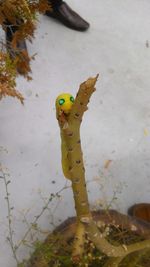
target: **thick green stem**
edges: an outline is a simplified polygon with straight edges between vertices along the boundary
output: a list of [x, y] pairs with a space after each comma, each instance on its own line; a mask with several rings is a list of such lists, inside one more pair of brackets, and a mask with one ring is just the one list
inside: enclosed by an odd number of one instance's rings
[[84, 225], [80, 222], [78, 222], [75, 235], [73, 247], [72, 256], [73, 261], [76, 262], [80, 261], [80, 257], [84, 252], [84, 248], [85, 236], [85, 232]]
[[118, 267], [123, 258], [124, 257], [118, 257], [114, 258], [115, 257], [108, 259], [104, 266], [102, 267]]
[[79, 131], [77, 131], [78, 123], [75, 124], [77, 125], [74, 124], [69, 127], [63, 131], [63, 137], [66, 143], [67, 149], [68, 147], [68, 155], [67, 155], [69, 163], [68, 167], [68, 171], [70, 172], [71, 179], [74, 198], [75, 203], [75, 207], [77, 214], [77, 218], [79, 219], [83, 216], [90, 216], [90, 212], [88, 200], [88, 197], [86, 189], [85, 174], [85, 170], [84, 168], [82, 154], [80, 140]]
[[147, 254], [150, 259], [150, 250], [145, 249], [137, 253], [136, 252], [129, 256], [127, 260], [125, 262], [125, 266], [128, 267], [136, 267], [137, 265], [140, 266], [140, 264], [138, 264], [142, 258], [147, 257]]
[[98, 77], [98, 75], [94, 78], [89, 79], [84, 83], [82, 83], [80, 87], [74, 103], [70, 111], [69, 117], [62, 114], [58, 117], [59, 124], [61, 131], [61, 136], [62, 142], [65, 147], [65, 156], [67, 159], [68, 164], [66, 172], [69, 173], [69, 176], [72, 182], [72, 186], [74, 197], [75, 204], [75, 208], [77, 213], [77, 218], [80, 220], [81, 217], [87, 216], [91, 218], [91, 214], [90, 212], [87, 192], [86, 188], [85, 175], [85, 170], [84, 166], [81, 146], [80, 133], [80, 126], [82, 121], [82, 117], [84, 113], [87, 109], [87, 105], [90, 97], [95, 90], [94, 87]]
[[89, 207], [88, 197], [86, 188], [85, 175], [85, 170], [84, 166], [81, 146], [80, 133], [80, 127], [82, 120], [83, 114], [87, 109], [87, 105], [92, 94], [95, 90], [94, 86], [97, 80], [98, 76], [94, 78], [89, 78], [86, 82], [82, 83], [77, 94], [75, 101], [68, 115], [62, 113], [58, 116], [58, 120], [61, 132], [61, 136], [65, 153], [64, 158], [66, 158], [65, 163], [66, 161], [65, 171], [72, 183], [72, 187], [74, 198], [78, 224], [77, 225], [77, 231], [75, 236], [76, 242], [75, 240], [73, 251], [73, 255], [79, 254], [79, 256], [82, 255], [83, 250], [84, 234], [83, 228], [81, 226], [83, 223], [85, 231], [97, 248], [105, 254], [110, 257], [115, 257], [119, 259], [113, 262], [117, 265], [117, 261], [124, 257], [130, 253], [136, 251], [146, 248], [150, 248], [150, 240], [139, 242], [128, 246], [122, 245], [118, 246], [114, 246], [107, 241], [103, 234], [101, 234], [92, 217]]
[[90, 219], [87, 217], [81, 219], [85, 226], [85, 228], [86, 232], [97, 248], [98, 249], [108, 256], [111, 257], [124, 257], [129, 254], [135, 251], [137, 251], [148, 248], [149, 250], [150, 246], [150, 240], [146, 240], [142, 241], [129, 245], [121, 245], [117, 246], [111, 245], [99, 231], [93, 219]]
[[76, 213], [77, 213], [77, 220], [78, 220], [76, 233], [74, 241], [73, 251], [72, 255], [73, 259], [77, 259], [82, 255], [84, 247], [84, 242], [85, 230], [83, 224], [79, 220], [83, 217], [93, 218], [90, 211], [87, 192], [86, 187], [85, 175], [85, 171], [81, 146], [80, 133], [80, 127], [82, 119], [83, 114], [87, 109], [87, 105], [89, 101], [90, 96], [95, 90], [94, 86], [97, 80], [98, 76], [97, 75], [94, 79], [90, 79], [81, 85], [78, 93], [76, 97], [75, 102], [70, 112], [70, 116], [64, 116], [64, 114], [58, 117], [59, 124], [61, 132], [62, 146], [62, 158], [65, 159], [61, 162], [65, 162], [64, 167], [63, 165], [64, 174], [67, 173], [67, 179], [69, 177], [72, 183], [72, 188], [74, 197]]

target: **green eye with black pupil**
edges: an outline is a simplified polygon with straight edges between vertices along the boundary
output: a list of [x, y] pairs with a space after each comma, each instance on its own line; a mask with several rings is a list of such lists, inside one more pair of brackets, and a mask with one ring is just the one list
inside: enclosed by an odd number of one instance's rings
[[63, 99], [59, 99], [59, 105], [63, 105], [65, 102], [65, 100]]
[[70, 98], [71, 103], [72, 102], [74, 102], [74, 97], [72, 95]]

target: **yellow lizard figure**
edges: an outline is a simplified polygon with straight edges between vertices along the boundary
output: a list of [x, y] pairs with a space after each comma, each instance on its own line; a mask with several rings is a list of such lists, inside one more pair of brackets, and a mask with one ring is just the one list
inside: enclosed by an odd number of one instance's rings
[[57, 118], [63, 113], [67, 115], [68, 114], [69, 114], [71, 108], [74, 102], [74, 98], [71, 94], [67, 93], [62, 93], [64, 94], [60, 94], [56, 99], [56, 114]]
[[[60, 94], [56, 99], [56, 104], [55, 102], [56, 108], [56, 116], [57, 118], [63, 114], [68, 116], [74, 102], [74, 98], [71, 94], [67, 93], [62, 93], [64, 94]], [[69, 167], [69, 162], [67, 157], [68, 151], [67, 153], [66, 145], [65, 141], [63, 137], [63, 135], [61, 132], [61, 145], [62, 163], [62, 167], [64, 175], [67, 179], [72, 179], [70, 178]]]

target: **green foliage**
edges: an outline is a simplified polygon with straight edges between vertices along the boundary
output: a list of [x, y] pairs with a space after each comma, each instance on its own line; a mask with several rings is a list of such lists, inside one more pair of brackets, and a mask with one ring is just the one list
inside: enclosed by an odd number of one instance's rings
[[16, 76], [16, 62], [12, 61], [7, 53], [5, 53], [2, 49], [0, 52], [0, 99], [3, 97], [8, 96], [17, 97], [21, 102], [23, 105], [23, 100], [24, 100], [23, 96], [15, 89], [16, 85], [16, 80], [15, 82]]
[[[37, 18], [36, 13], [39, 12], [44, 12], [51, 8], [47, 0], [7, 0], [3, 1], [0, 1], [0, 23], [5, 32], [7, 31], [7, 27], [11, 27], [10, 25], [16, 26], [17, 30], [13, 34], [12, 41], [6, 43], [1, 41], [0, 46], [0, 98], [7, 96], [17, 97], [23, 104], [24, 97], [16, 90], [16, 83], [15, 81], [17, 73], [17, 70], [29, 80], [32, 78], [29, 76], [30, 68], [30, 62], [35, 56], [30, 57], [25, 49], [24, 50], [18, 49], [18, 42], [27, 39], [31, 41], [34, 36], [34, 32], [36, 27], [36, 22]], [[7, 49], [8, 53], [4, 52], [4, 47], [8, 48]]]

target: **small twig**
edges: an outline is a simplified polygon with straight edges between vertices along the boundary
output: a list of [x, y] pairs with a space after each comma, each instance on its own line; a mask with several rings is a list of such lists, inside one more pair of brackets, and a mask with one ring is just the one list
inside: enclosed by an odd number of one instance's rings
[[17, 256], [17, 252], [21, 245], [26, 243], [26, 239], [28, 235], [31, 231], [33, 229], [33, 225], [36, 225], [38, 221], [44, 213], [53, 199], [59, 195], [63, 190], [70, 188], [70, 186], [66, 186], [66, 184], [64, 187], [54, 194], [53, 193], [51, 194], [49, 199], [48, 200], [42, 208], [40, 212], [35, 218], [32, 223], [29, 224], [26, 219], [24, 216], [24, 218], [27, 225], [29, 226], [23, 237], [20, 242], [16, 245], [14, 242], [13, 237], [13, 232], [14, 234], [12, 227], [12, 213], [13, 207], [11, 207], [10, 199], [9, 198], [10, 194], [8, 190], [8, 186], [11, 182], [11, 181], [6, 179], [6, 175], [2, 169], [3, 168], [0, 168], [0, 172], [3, 174], [0, 177], [4, 182], [5, 187], [6, 195], [5, 199], [7, 203], [7, 214], [9, 235], [7, 238], [8, 241], [10, 245], [15, 261], [16, 260], [18, 267], [19, 265], [19, 260]]
[[54, 194], [52, 193], [50, 196], [50, 197], [46, 203], [42, 208], [41, 212], [39, 214], [35, 216], [35, 218], [31, 224], [30, 222], [30, 227], [28, 229], [25, 233], [23, 237], [16, 247], [16, 250], [18, 250], [21, 245], [22, 244], [24, 240], [26, 240], [27, 237], [30, 232], [33, 228], [33, 225], [37, 224], [38, 221], [40, 217], [44, 214], [45, 210], [46, 210], [53, 199], [64, 190], [68, 188], [69, 187], [65, 186], [64, 187]]
[[9, 236], [7, 237], [7, 241], [9, 242], [14, 258], [16, 261], [18, 265], [19, 263], [19, 262], [16, 252], [17, 248], [15, 244], [14, 245], [13, 234], [14, 233], [12, 227], [12, 215], [11, 211], [13, 210], [13, 207], [11, 207], [10, 200], [9, 195], [10, 197], [10, 194], [8, 190], [8, 185], [12, 182], [9, 180], [7, 180], [6, 175], [1, 168], [2, 177], [1, 175], [0, 177], [4, 182], [6, 195], [5, 199], [7, 204], [7, 214], [8, 224]]

